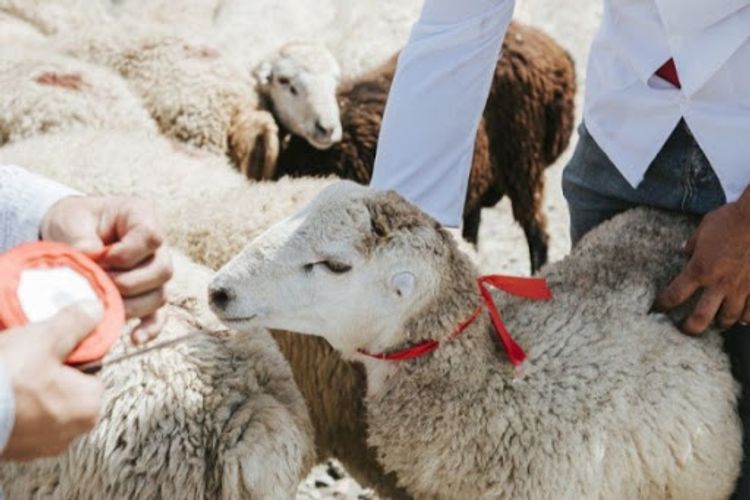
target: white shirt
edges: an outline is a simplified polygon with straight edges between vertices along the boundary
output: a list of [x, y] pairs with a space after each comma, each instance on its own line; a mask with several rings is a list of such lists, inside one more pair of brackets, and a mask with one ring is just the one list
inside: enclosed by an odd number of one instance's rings
[[[41, 222], [48, 209], [60, 199], [77, 193], [53, 181], [41, 177], [15, 166], [0, 165], [0, 254], [20, 243], [38, 240]], [[13, 428], [15, 417], [15, 401], [11, 382], [4, 368], [0, 364], [0, 453], [6, 446]], [[0, 500], [2, 499], [2, 490], [0, 490]]]
[[[750, 182], [750, 0], [606, 0], [601, 27], [592, 45], [587, 72], [584, 118], [590, 133], [632, 186], [638, 186], [650, 164], [682, 117], [686, 121], [721, 182], [728, 201], [735, 201]], [[381, 189], [394, 189], [448, 226], [460, 226], [471, 163], [474, 137], [486, 101], [497, 58], [514, 6], [514, 0], [426, 0], [422, 13], [402, 53], [385, 112], [371, 185]], [[681, 84], [680, 89], [655, 81], [654, 72], [671, 57], [675, 62]]]

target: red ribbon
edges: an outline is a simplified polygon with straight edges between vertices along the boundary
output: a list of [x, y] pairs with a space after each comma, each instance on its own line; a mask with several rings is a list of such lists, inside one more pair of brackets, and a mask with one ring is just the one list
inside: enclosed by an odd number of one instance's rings
[[417, 358], [430, 353], [439, 347], [441, 343], [451, 340], [461, 334], [479, 315], [483, 307], [487, 308], [499, 339], [502, 344], [511, 363], [515, 366], [520, 365], [526, 358], [526, 354], [513, 338], [503, 322], [499, 311], [487, 286], [492, 286], [510, 294], [534, 300], [549, 300], [553, 296], [544, 279], [540, 278], [531, 278], [497, 275], [480, 276], [477, 280], [483, 303], [476, 308], [471, 315], [456, 326], [449, 336], [442, 340], [427, 340], [408, 348], [390, 353], [370, 353], [362, 349], [358, 352], [367, 356], [382, 360], [401, 361]]

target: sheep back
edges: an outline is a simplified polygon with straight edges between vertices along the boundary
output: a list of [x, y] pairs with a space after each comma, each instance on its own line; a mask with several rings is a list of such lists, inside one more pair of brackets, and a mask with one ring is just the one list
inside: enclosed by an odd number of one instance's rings
[[142, 108], [138, 99], [130, 90], [126, 82], [106, 68], [102, 68], [55, 53], [46, 46], [15, 45], [0, 47], [0, 72], [4, 76], [0, 81], [0, 145], [39, 134], [86, 128], [138, 131], [157, 133], [156, 124]]

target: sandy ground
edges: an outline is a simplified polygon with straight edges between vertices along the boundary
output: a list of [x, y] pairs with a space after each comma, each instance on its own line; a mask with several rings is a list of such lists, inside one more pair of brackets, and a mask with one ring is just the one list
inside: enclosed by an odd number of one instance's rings
[[[576, 64], [578, 78], [577, 115], [580, 122], [586, 63], [590, 44], [598, 27], [603, 5], [599, 0], [567, 0], [563, 3], [555, 0], [516, 0], [515, 18], [541, 28], [551, 35], [572, 54]], [[509, 201], [505, 199], [495, 208], [483, 210], [479, 249], [479, 265], [484, 273], [529, 274], [529, 260], [526, 242], [522, 230], [514, 221]], [[570, 245], [568, 212], [561, 188], [562, 169], [570, 157], [577, 141], [575, 132], [570, 146], [564, 155], [546, 173], [546, 198], [545, 207], [549, 222], [550, 244], [550, 261], [559, 260], [568, 253]], [[340, 499], [347, 500], [375, 498], [372, 492], [363, 488], [343, 473], [343, 468], [336, 461], [316, 467], [300, 488], [297, 499]]]

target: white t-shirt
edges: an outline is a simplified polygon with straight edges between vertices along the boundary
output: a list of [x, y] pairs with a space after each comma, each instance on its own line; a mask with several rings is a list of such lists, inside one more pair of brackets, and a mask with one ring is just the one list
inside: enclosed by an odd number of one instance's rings
[[[584, 118], [590, 133], [632, 186], [636, 187], [680, 119], [684, 118], [719, 178], [729, 202], [737, 199], [750, 181], [750, 0], [606, 0], [601, 26], [592, 46], [587, 72]], [[511, 0], [426, 0], [422, 13], [402, 53], [385, 112], [371, 185], [379, 189], [394, 189], [447, 226], [460, 226], [472, 156], [474, 137], [486, 101], [500, 48], [515, 5]], [[682, 88], [651, 84], [655, 70], [673, 57]]]

